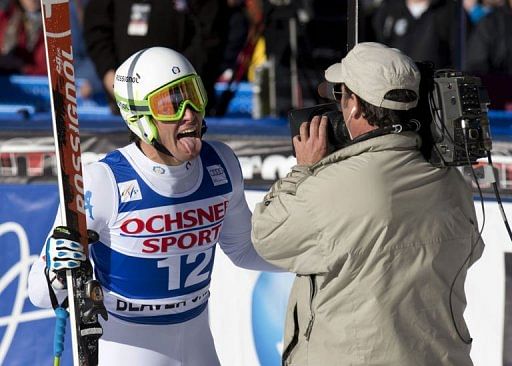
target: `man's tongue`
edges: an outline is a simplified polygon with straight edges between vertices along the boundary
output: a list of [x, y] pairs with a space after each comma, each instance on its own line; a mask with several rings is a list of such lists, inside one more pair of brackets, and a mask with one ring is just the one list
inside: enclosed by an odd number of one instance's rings
[[179, 145], [180, 144], [186, 150], [188, 154], [191, 154], [192, 152], [193, 151], [198, 139], [197, 137], [183, 137], [178, 140]]

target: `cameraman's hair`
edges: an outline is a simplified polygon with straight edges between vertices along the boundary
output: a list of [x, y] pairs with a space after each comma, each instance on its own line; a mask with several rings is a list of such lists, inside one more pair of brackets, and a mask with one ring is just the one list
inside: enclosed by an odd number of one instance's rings
[[[408, 111], [396, 110], [375, 106], [367, 102], [358, 96], [360, 102], [363, 116], [371, 126], [384, 127], [402, 122], [407, 119], [409, 115]], [[418, 97], [414, 91], [405, 89], [394, 89], [385, 94], [385, 99], [400, 102], [411, 102], [417, 99]], [[345, 84], [345, 91], [350, 96], [354, 94]]]

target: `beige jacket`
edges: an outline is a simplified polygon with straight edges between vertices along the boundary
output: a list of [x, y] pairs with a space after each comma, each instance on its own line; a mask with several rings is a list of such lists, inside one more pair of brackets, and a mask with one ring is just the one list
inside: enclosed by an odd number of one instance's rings
[[[398, 135], [386, 135], [364, 141], [335, 152], [310, 168], [295, 166], [288, 177], [276, 182], [261, 204], [257, 206], [253, 215], [253, 242], [258, 253], [268, 261], [297, 274], [288, 304], [284, 344], [283, 364], [304, 366], [349, 365], [460, 366], [472, 364], [469, 356], [470, 346], [462, 341], [457, 332], [467, 341], [470, 337], [463, 316], [466, 303], [464, 285], [467, 269], [482, 253], [483, 243], [479, 238], [472, 194], [458, 170], [435, 168], [423, 159], [418, 149], [420, 139], [415, 133], [406, 133]], [[450, 314], [450, 300], [453, 308], [454, 320]]]

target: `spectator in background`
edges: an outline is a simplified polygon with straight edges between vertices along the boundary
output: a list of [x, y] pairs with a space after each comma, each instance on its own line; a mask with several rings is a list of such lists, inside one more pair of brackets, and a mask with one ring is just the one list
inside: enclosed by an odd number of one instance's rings
[[[291, 47], [298, 42], [298, 32], [290, 33], [291, 22], [298, 26], [298, 12], [301, 8], [305, 8], [306, 0], [290, 1], [263, 0], [263, 8], [265, 51], [268, 58], [274, 67], [277, 114], [284, 116], [291, 108], [298, 107], [293, 101], [299, 99], [302, 95], [301, 91], [292, 90], [293, 83], [297, 81], [298, 73], [293, 74], [291, 64], [294, 62], [298, 63], [298, 59], [297, 55], [293, 53]], [[297, 83], [300, 89], [301, 84]], [[298, 31], [298, 27], [294, 28]]]
[[372, 21], [377, 11], [382, 3], [382, 0], [363, 0], [360, 7], [360, 19], [362, 19], [362, 29], [360, 29], [360, 33], [362, 33], [362, 38], [360, 35], [360, 40], [363, 41], [372, 42], [376, 40], [375, 30], [373, 27]]
[[373, 19], [374, 30], [377, 41], [392, 47], [397, 48], [409, 55], [414, 61], [432, 61], [437, 68], [456, 67], [459, 47], [457, 40], [459, 33], [459, 22], [457, 22], [459, 12], [458, 2], [447, 0], [384, 0], [380, 6]]
[[216, 81], [226, 83], [220, 95], [210, 109], [210, 115], [215, 116], [224, 116], [228, 111], [230, 103], [236, 93], [241, 81], [246, 79], [250, 75], [254, 54], [257, 46], [262, 38], [263, 20], [262, 6], [259, 0], [228, 0], [227, 3], [230, 10], [228, 16], [228, 36], [226, 42], [223, 47], [224, 52], [221, 67], [222, 72]]
[[494, 7], [502, 6], [504, 4], [504, 0], [464, 0], [463, 3], [464, 8], [473, 24], [477, 24], [480, 20], [492, 11]]
[[[210, 100], [208, 105], [212, 107], [214, 99], [214, 84], [221, 71], [220, 66], [227, 27], [226, 14], [226, 0], [155, 0], [148, 2], [133, 0], [90, 0], [85, 8], [84, 27], [84, 36], [88, 52], [105, 87], [113, 102], [113, 87], [115, 70], [121, 62], [137, 51], [154, 46], [168, 47], [183, 53], [192, 63], [197, 71], [201, 75]], [[114, 105], [113, 112], [118, 109]]]
[[256, 77], [257, 69], [267, 62], [266, 43], [264, 35], [265, 27], [265, 22], [263, 4], [262, 0], [246, 0], [247, 11], [251, 20], [250, 22], [251, 26], [249, 30], [249, 37], [252, 31], [252, 37], [256, 40], [252, 51], [251, 58], [247, 71], [247, 80], [252, 83], [257, 82]]
[[488, 89], [491, 102], [491, 108], [512, 110], [512, 93], [509, 88], [512, 82], [512, 0], [507, 0], [507, 2], [501, 6], [496, 8], [479, 22], [472, 33], [468, 42], [466, 66], [467, 71], [480, 74], [484, 84]]
[[481, 0], [463, 0], [463, 6], [471, 22], [474, 24], [478, 23], [481, 19], [491, 11], [490, 7], [483, 4]]
[[508, 0], [508, 3], [496, 8], [496, 9], [481, 20], [474, 30], [470, 37], [467, 52], [467, 67], [468, 71], [486, 73], [490, 72], [512, 74], [512, 0]]
[[103, 93], [102, 83], [97, 75], [93, 64], [87, 52], [83, 37], [83, 18], [84, 8], [87, 3], [87, 0], [70, 0], [70, 16], [72, 35], [72, 39], [74, 58], [75, 75], [78, 80], [79, 93], [80, 97], [87, 99], [99, 94]]
[[[301, 0], [293, 1], [271, 0], [263, 0], [264, 20], [265, 24], [264, 35], [267, 56], [275, 66], [276, 84], [276, 105], [278, 115], [286, 115], [291, 108], [297, 108], [320, 103], [317, 92], [317, 86], [323, 79], [323, 69], [336, 60], [341, 59], [344, 53], [339, 46], [346, 44], [346, 0]], [[294, 51], [294, 43], [298, 47]]]
[[41, 14], [40, 7], [40, 0], [8, 0], [0, 2], [0, 44], [1, 48], [0, 63], [0, 74], [44, 75], [47, 73], [45, 49]]
[[236, 65], [237, 56], [243, 48], [246, 42], [250, 24], [249, 16], [246, 13], [245, 0], [227, 0], [228, 8], [228, 18], [229, 30], [227, 34], [227, 38], [223, 50], [223, 57], [220, 69], [222, 72], [217, 81], [226, 82], [228, 81], [233, 77], [234, 69]]

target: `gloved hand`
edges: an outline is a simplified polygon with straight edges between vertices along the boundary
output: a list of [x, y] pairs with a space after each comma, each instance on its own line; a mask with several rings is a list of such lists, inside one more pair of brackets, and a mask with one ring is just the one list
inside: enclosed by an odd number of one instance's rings
[[83, 246], [78, 242], [79, 234], [64, 226], [59, 226], [54, 229], [52, 236], [49, 237], [46, 243], [46, 268], [51, 271], [57, 272], [63, 270], [78, 268], [86, 258]]
[[[92, 268], [84, 253], [84, 248], [79, 242], [79, 235], [76, 231], [64, 226], [56, 226], [52, 234], [47, 240], [45, 247], [46, 267], [45, 272], [50, 285], [57, 290], [62, 290], [66, 288], [65, 270], [69, 269], [73, 269], [81, 267], [92, 271]], [[94, 230], [87, 230], [88, 238], [88, 244], [99, 241], [99, 236]]]

